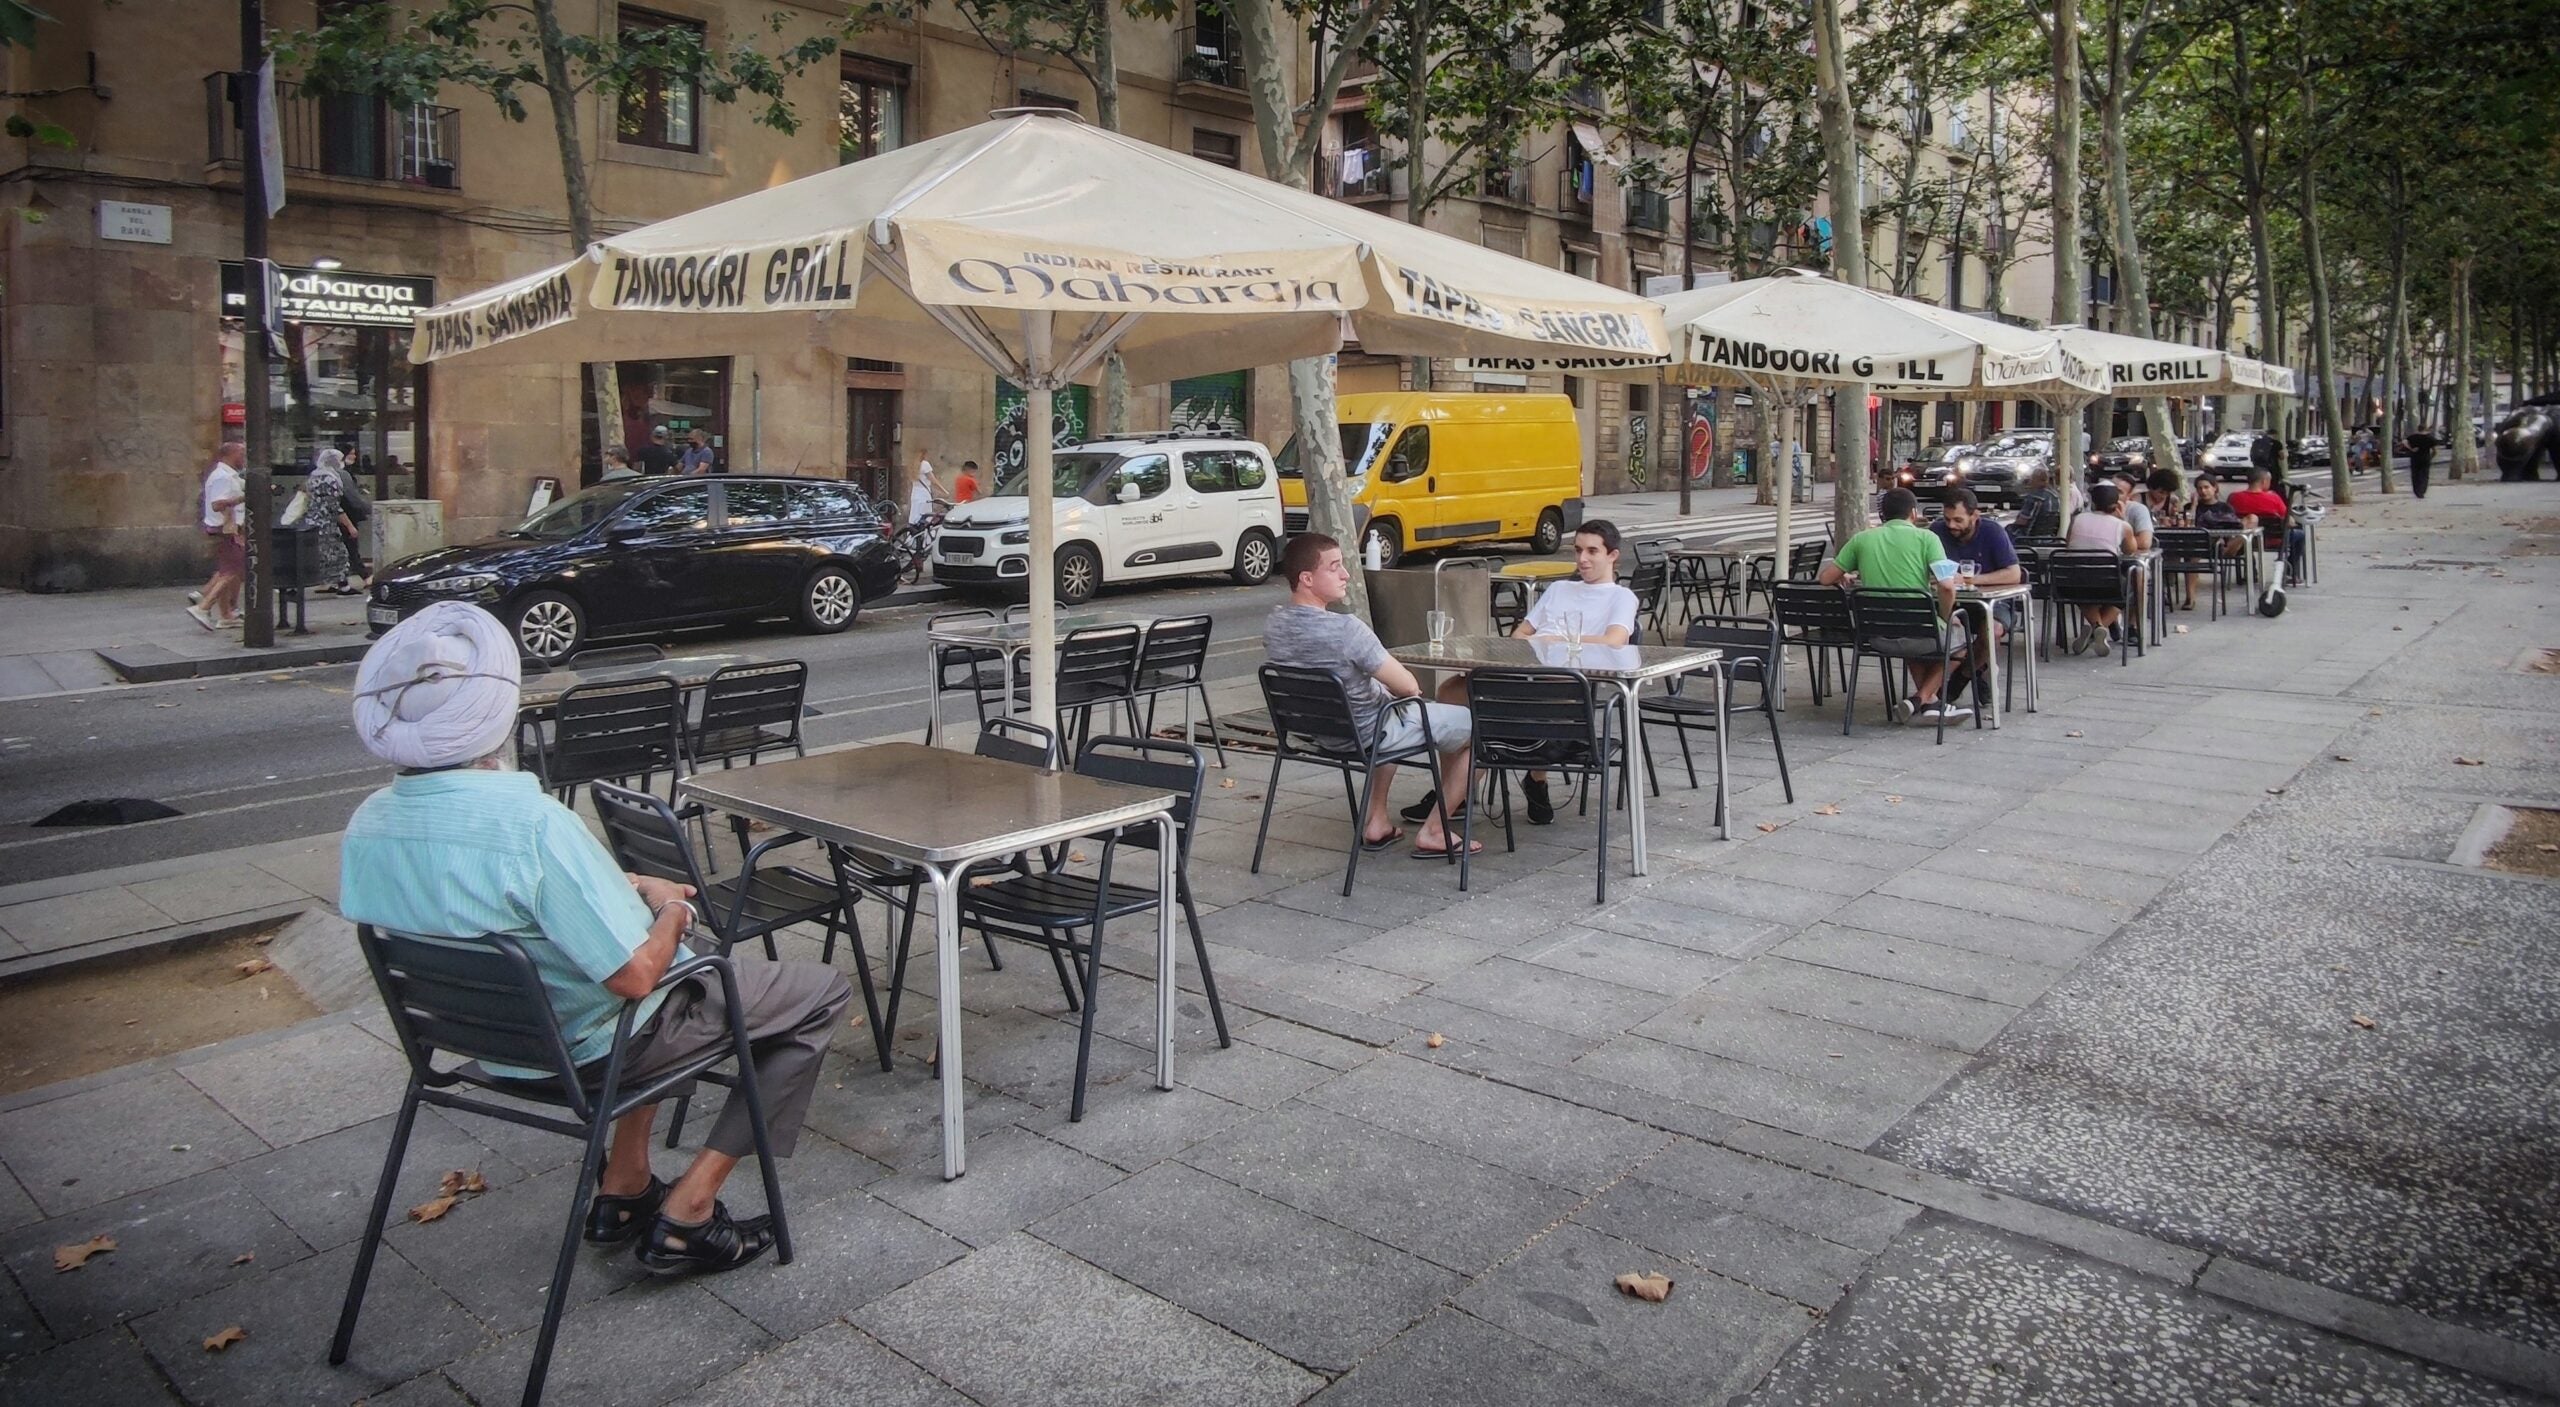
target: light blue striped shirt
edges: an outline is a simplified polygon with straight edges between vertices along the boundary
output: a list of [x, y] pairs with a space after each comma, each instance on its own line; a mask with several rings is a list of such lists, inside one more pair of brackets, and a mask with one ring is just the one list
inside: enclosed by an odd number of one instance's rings
[[[608, 1054], [622, 1001], [602, 986], [646, 941], [652, 916], [612, 857], [572, 811], [546, 795], [530, 773], [467, 768], [401, 777], [360, 805], [343, 835], [340, 911], [346, 919], [421, 936], [464, 937], [500, 932], [525, 940], [576, 1062], [583, 1064]], [[644, 1025], [664, 996], [656, 992], [643, 1000], [634, 1026]], [[491, 1065], [494, 1074], [549, 1074]]]

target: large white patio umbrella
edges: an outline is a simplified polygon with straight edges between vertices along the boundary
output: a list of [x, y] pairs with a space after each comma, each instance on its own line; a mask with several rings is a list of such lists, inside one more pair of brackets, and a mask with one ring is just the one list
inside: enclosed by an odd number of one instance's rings
[[2225, 351], [2095, 330], [2077, 325], [2053, 325], [2048, 329], [2077, 356], [2107, 364], [2113, 395], [2198, 397], [2211, 395], [2262, 394], [2292, 384], [2289, 371]]
[[2113, 384], [2107, 360], [2083, 354], [2060, 336], [2060, 330], [2029, 328], [1913, 300], [1904, 301], [1916, 315], [1982, 341], [1988, 373], [1964, 384], [1929, 384], [1905, 381], [1878, 384], [1879, 394], [1957, 400], [2030, 400], [2044, 406], [2057, 420], [2055, 486], [2066, 521], [2074, 508], [2076, 476], [2060, 466], [2079, 460], [2078, 411], [2112, 393]]
[[809, 350], [1000, 372], [1026, 391], [1034, 718], [1054, 723], [1053, 447], [1048, 434], [1056, 388], [1093, 377], [1114, 349], [1139, 384], [1329, 353], [1353, 336], [1368, 350], [1403, 355], [1662, 357], [1669, 349], [1659, 307], [1638, 296], [1083, 124], [1066, 113], [1022, 112], [601, 240], [585, 257], [418, 314], [411, 359], [546, 363]]

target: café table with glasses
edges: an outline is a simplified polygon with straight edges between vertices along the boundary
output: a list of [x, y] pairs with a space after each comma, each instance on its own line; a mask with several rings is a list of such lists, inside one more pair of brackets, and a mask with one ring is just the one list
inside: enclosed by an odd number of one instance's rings
[[[945, 733], [940, 682], [940, 652], [944, 647], [959, 646], [989, 651], [1001, 657], [1002, 679], [1014, 679], [1018, 657], [1030, 651], [1032, 624], [1027, 618], [998, 619], [990, 617], [930, 624], [926, 636], [929, 712], [926, 746], [939, 746]], [[1062, 640], [1069, 632], [1090, 627], [1129, 625], [1144, 629], [1155, 623], [1165, 613], [1147, 609], [1099, 609], [1058, 613], [1055, 619], [1055, 635]]]
[[973, 867], [1074, 839], [1143, 824], [1156, 826], [1157, 927], [1156, 1088], [1171, 1089], [1176, 987], [1175, 908], [1177, 848], [1173, 794], [913, 743], [893, 742], [688, 776], [681, 786], [689, 798], [710, 807], [809, 836], [824, 845], [919, 869], [934, 906], [944, 1177], [957, 1179], [966, 1169], [962, 1034], [960, 905]]
[[1974, 617], [1975, 638], [1983, 642], [1985, 661], [1983, 694], [1986, 700], [1984, 721], [1991, 730], [2001, 727], [2001, 690], [2003, 666], [1993, 627], [1995, 606], [2002, 603], [2017, 602], [2022, 612], [2020, 628], [2029, 647], [2024, 652], [2025, 710], [2039, 712], [2035, 642], [2040, 628], [2038, 604], [2033, 587], [2024, 581], [2002, 585], [1982, 586], [1971, 584], [1976, 564], [1959, 561], [1956, 609]]
[[[1728, 795], [1727, 717], [1728, 693], [1721, 650], [1680, 646], [1602, 645], [1549, 637], [1462, 635], [1389, 650], [1390, 656], [1418, 673], [1465, 674], [1480, 669], [1526, 670], [1563, 669], [1582, 674], [1596, 685], [1607, 685], [1616, 692], [1630, 730], [1626, 766], [1638, 769], [1645, 755], [1644, 731], [1636, 726], [1638, 694], [1645, 683], [1700, 672], [1712, 678], [1717, 714], [1717, 782], [1720, 799]], [[1627, 784], [1631, 874], [1647, 873], [1646, 785], [1636, 776]], [[1730, 804], [1720, 800], [1717, 819], [1719, 839], [1730, 839]], [[1608, 804], [1606, 782], [1599, 786], [1602, 805]]]

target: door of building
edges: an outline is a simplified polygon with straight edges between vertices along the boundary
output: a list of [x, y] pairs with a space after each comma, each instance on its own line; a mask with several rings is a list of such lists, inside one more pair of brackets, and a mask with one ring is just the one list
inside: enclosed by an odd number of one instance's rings
[[846, 474], [874, 504], [893, 503], [890, 493], [896, 468], [895, 430], [899, 420], [900, 392], [880, 389], [849, 389], [845, 462]]

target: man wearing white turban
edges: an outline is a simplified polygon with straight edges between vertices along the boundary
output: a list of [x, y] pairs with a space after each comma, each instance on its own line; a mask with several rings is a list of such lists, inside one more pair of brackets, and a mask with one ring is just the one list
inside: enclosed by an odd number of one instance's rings
[[[680, 940], [693, 921], [690, 886], [624, 873], [576, 815], [544, 793], [536, 777], [508, 769], [506, 751], [517, 717], [521, 673], [514, 640], [500, 621], [474, 605], [439, 601], [405, 620], [375, 643], [357, 670], [354, 711], [358, 741], [401, 771], [391, 786], [366, 799], [349, 823], [342, 848], [341, 912], [348, 920], [424, 937], [471, 937], [501, 931], [525, 943], [577, 1063], [604, 1059], [624, 1003], [638, 1004], [624, 1074], [636, 1081], [730, 1042], [725, 1003], [707, 975], [660, 989], [662, 975], [688, 955]], [[619, 1120], [585, 1225], [590, 1244], [619, 1245], [638, 1237], [641, 1263], [660, 1274], [734, 1269], [761, 1257], [775, 1243], [770, 1217], [734, 1218], [716, 1196], [737, 1163], [754, 1148], [744, 1099], [727, 1101], [693, 1164], [671, 1185], [654, 1176], [648, 1147], [656, 1108], [644, 1107]], [[734, 969], [773, 1149], [781, 1157], [794, 1150], [830, 1036], [853, 991], [843, 975], [821, 963], [745, 961]], [[491, 1066], [499, 1076], [548, 1074]]]

